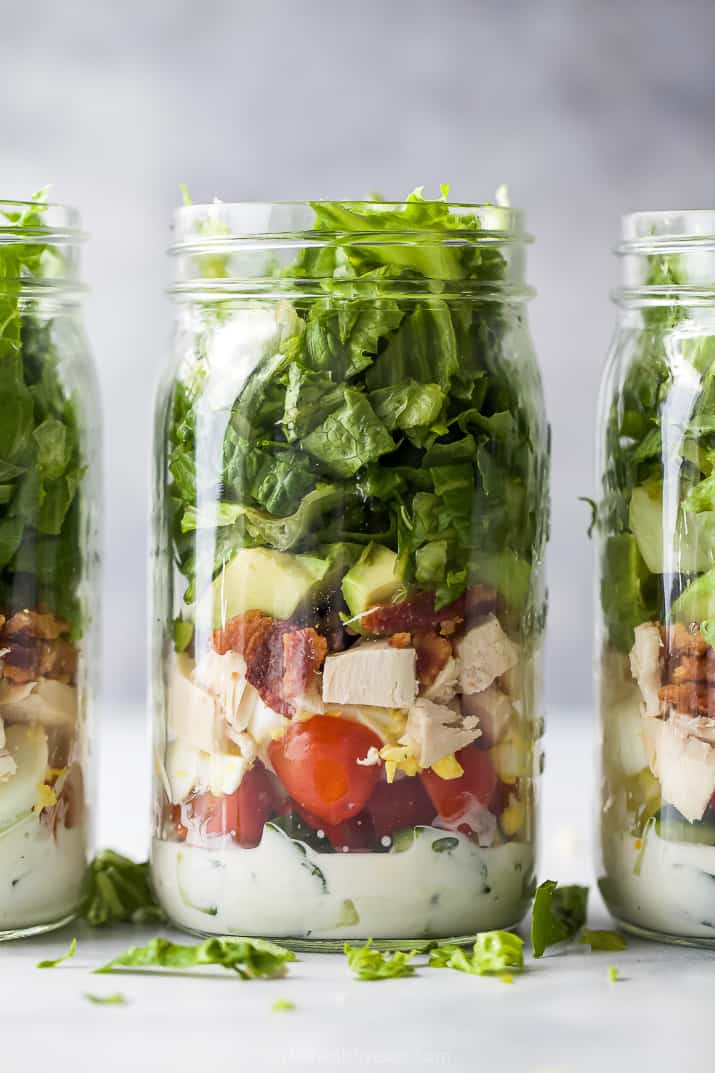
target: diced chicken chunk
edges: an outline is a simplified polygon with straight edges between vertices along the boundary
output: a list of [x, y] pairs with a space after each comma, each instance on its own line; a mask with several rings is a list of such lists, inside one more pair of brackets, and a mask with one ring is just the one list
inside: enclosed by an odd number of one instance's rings
[[46, 727], [56, 727], [69, 726], [76, 720], [78, 712], [78, 696], [76, 687], [48, 678], [40, 678], [39, 680], [18, 685], [14, 685], [4, 681], [0, 683], [0, 714], [13, 723], [38, 723]]
[[432, 683], [424, 691], [424, 697], [439, 704], [448, 704], [456, 694], [459, 679], [460, 667], [459, 661], [452, 656], [441, 669]]
[[241, 726], [240, 708], [247, 686], [247, 666], [243, 655], [232, 651], [221, 654], [210, 648], [203, 656], [191, 675], [193, 682], [203, 690], [214, 698], [220, 714], [228, 723]]
[[478, 693], [488, 688], [496, 679], [516, 665], [519, 657], [519, 651], [503, 630], [497, 618], [493, 615], [489, 615], [471, 629], [457, 643], [457, 652], [461, 662], [459, 681], [462, 693]]
[[660, 781], [662, 798], [674, 806], [690, 822], [701, 820], [715, 791], [715, 748], [711, 742], [715, 735], [715, 725], [713, 721], [675, 715], [667, 721], [657, 720], [647, 720], [648, 729], [645, 733], [647, 747], [653, 758], [652, 771]]
[[452, 709], [435, 703], [425, 698], [419, 698], [409, 710], [406, 728], [400, 742], [408, 747], [411, 753], [417, 758], [420, 768], [428, 768], [445, 757], [458, 751], [478, 738], [481, 733], [476, 716], [468, 716], [463, 718]]
[[363, 642], [344, 652], [326, 657], [323, 671], [323, 700], [326, 705], [337, 704], [365, 705], [386, 708], [407, 708], [414, 702], [417, 691], [416, 666], [416, 656], [414, 648], [393, 648], [388, 642]]
[[462, 697], [462, 710], [466, 715], [478, 717], [482, 732], [489, 745], [493, 745], [497, 743], [504, 737], [513, 714], [513, 707], [511, 699], [496, 686], [492, 685], [480, 693], [466, 694]]
[[662, 673], [662, 657], [663, 647], [659, 625], [651, 622], [638, 625], [634, 630], [635, 642], [630, 654], [631, 671], [638, 684], [643, 700], [643, 715], [656, 717], [662, 714], [663, 707], [659, 698]]
[[227, 724], [219, 710], [214, 696], [205, 689], [196, 685], [190, 676], [191, 665], [189, 660], [182, 658], [176, 664], [170, 685], [169, 712], [168, 725], [170, 734], [184, 743], [206, 753], [219, 752], [226, 747], [227, 735]]

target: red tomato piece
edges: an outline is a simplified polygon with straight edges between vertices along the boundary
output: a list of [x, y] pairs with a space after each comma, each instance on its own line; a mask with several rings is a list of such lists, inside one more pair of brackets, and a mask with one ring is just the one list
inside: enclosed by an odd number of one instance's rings
[[219, 835], [230, 834], [235, 841], [244, 848], [252, 848], [258, 845], [261, 839], [264, 824], [273, 813], [276, 799], [271, 777], [261, 762], [256, 762], [245, 774], [238, 789], [231, 795], [218, 796], [208, 793], [196, 795], [190, 802], [192, 818], [197, 820], [205, 835]]
[[367, 727], [346, 719], [329, 716], [314, 716], [308, 720], [292, 723], [282, 738], [269, 745], [269, 755], [275, 771], [293, 799], [325, 824], [337, 825], [361, 812], [381, 775], [378, 765], [359, 765], [358, 759], [364, 758], [371, 747], [380, 748], [381, 740]]
[[435, 808], [418, 777], [404, 777], [391, 783], [379, 782], [366, 807], [378, 838], [389, 836], [395, 831], [405, 828], [430, 824], [435, 816]]
[[360, 852], [369, 850], [374, 839], [374, 831], [370, 816], [364, 811], [339, 824], [332, 825], [324, 822], [293, 801], [292, 807], [310, 827], [316, 830], [322, 830], [326, 838], [334, 849], [340, 852]]
[[468, 813], [471, 805], [476, 802], [484, 806], [489, 805], [497, 786], [498, 779], [487, 753], [473, 745], [469, 745], [456, 753], [456, 757], [464, 772], [458, 779], [444, 780], [431, 770], [422, 771], [419, 776], [440, 817], [450, 822], [457, 820]]

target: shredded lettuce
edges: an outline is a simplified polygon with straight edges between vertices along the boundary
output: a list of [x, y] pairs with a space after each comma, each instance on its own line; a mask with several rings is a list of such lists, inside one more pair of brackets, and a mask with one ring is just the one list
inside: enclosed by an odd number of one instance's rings
[[504, 931], [492, 931], [478, 934], [471, 951], [452, 944], [441, 945], [430, 951], [429, 966], [436, 968], [449, 968], [475, 975], [510, 975], [505, 970], [523, 969], [523, 940], [513, 933]]
[[358, 980], [371, 981], [400, 977], [413, 976], [415, 969], [411, 962], [418, 951], [405, 952], [400, 950], [390, 951], [380, 951], [373, 948], [371, 938], [363, 947], [357, 947], [346, 943], [344, 949], [350, 968]]
[[137, 863], [113, 850], [104, 850], [97, 854], [89, 866], [85, 876], [80, 915], [89, 925], [95, 927], [118, 922], [145, 923], [164, 920], [164, 914], [157, 902], [151, 883], [148, 862]]
[[608, 930], [595, 930], [584, 928], [581, 936], [578, 940], [580, 944], [588, 945], [592, 951], [618, 951], [626, 949], [627, 944], [623, 936], [614, 931]]
[[103, 995], [86, 992], [82, 996], [89, 1002], [96, 1005], [127, 1005], [128, 1001], [122, 993], [117, 992]]
[[547, 948], [558, 943], [572, 939], [585, 924], [589, 888], [577, 885], [559, 886], [555, 881], [547, 880], [538, 887], [535, 894], [532, 910], [531, 937], [534, 957], [539, 959]]
[[287, 971], [286, 964], [295, 960], [295, 955], [289, 950], [263, 939], [217, 937], [208, 939], [198, 945], [181, 945], [161, 937], [157, 937], [144, 946], [135, 946], [95, 971], [98, 975], [134, 969], [163, 968], [182, 970], [212, 965], [234, 971], [243, 979], [283, 977]]
[[37, 963], [37, 969], [43, 969], [52, 968], [56, 967], [74, 956], [77, 946], [77, 939], [73, 938], [69, 948], [65, 954], [53, 960], [43, 960]]
[[[188, 584], [184, 599], [190, 606], [197, 598], [196, 562], [212, 562], [215, 576], [241, 547], [260, 545], [309, 554], [325, 543], [377, 541], [397, 551], [406, 586], [434, 591], [439, 608], [481, 579], [480, 559], [507, 552], [528, 571], [540, 559], [547, 528], [543, 507], [546, 490], [545, 430], [540, 425], [537, 376], [526, 370], [513, 371], [511, 334], [520, 331], [519, 312], [487, 297], [454, 300], [450, 288], [455, 281], [499, 287], [506, 277], [506, 261], [497, 247], [460, 242], [460, 233], [478, 228], [474, 215], [455, 213], [444, 199], [428, 200], [417, 190], [402, 207], [380, 203], [315, 203], [314, 231], [325, 241], [307, 245], [282, 275], [286, 283], [313, 278], [323, 294], [310, 302], [299, 297], [265, 304], [265, 316], [280, 322], [261, 352], [251, 353], [250, 369], [230, 398], [213, 405], [213, 331], [228, 332], [234, 316], [237, 343], [242, 346], [242, 320], [229, 306], [218, 322], [209, 308], [192, 369], [174, 387], [169, 418], [172, 531], [176, 561]], [[390, 241], [393, 232], [413, 232], [414, 242]], [[218, 443], [221, 449], [213, 462], [206, 457]]]

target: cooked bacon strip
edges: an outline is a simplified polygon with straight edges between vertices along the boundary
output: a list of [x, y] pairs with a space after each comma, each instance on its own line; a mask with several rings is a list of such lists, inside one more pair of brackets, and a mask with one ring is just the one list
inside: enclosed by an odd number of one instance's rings
[[395, 633], [389, 638], [389, 646], [399, 649], [403, 649], [411, 647], [412, 643], [412, 635], [408, 632]]
[[430, 629], [438, 624], [445, 624], [444, 633], [450, 633], [467, 618], [486, 614], [496, 609], [496, 591], [488, 586], [476, 585], [450, 604], [436, 610], [434, 604], [434, 592], [419, 592], [399, 603], [378, 605], [363, 615], [360, 620], [362, 629], [370, 633], [381, 635]]
[[688, 682], [687, 683], [667, 685], [660, 688], [659, 695], [661, 700], [673, 706], [677, 712], [705, 716], [715, 716], [715, 690], [710, 690], [707, 684]]
[[715, 685], [715, 653], [711, 650], [705, 657], [685, 656], [674, 669], [671, 676], [674, 683], [693, 682], [707, 682]]
[[13, 614], [8, 621], [4, 622], [3, 635], [9, 638], [21, 633], [30, 635], [34, 638], [52, 641], [69, 632], [68, 624], [49, 613], [42, 613], [34, 611], [24, 610]]
[[214, 631], [213, 638], [214, 647], [221, 655], [231, 650], [244, 655], [247, 667], [246, 677], [269, 707], [289, 717], [295, 715], [302, 700], [315, 682], [315, 675], [321, 669], [328, 651], [327, 641], [314, 628], [297, 626], [290, 622], [276, 621], [258, 611], [249, 611], [229, 621], [224, 629]]
[[1, 676], [17, 684], [26, 684], [40, 677], [46, 677], [69, 683], [76, 674], [78, 658], [77, 650], [70, 642], [60, 639], [53, 641], [43, 641], [23, 636], [21, 642], [11, 643], [7, 646], [9, 650], [3, 658]]
[[222, 655], [230, 651], [240, 653], [248, 660], [249, 655], [256, 650], [273, 627], [273, 619], [259, 611], [252, 610], [243, 613], [230, 620], [223, 629], [217, 629], [213, 631], [213, 648]]
[[705, 640], [697, 625], [690, 628], [680, 623], [665, 628], [665, 649], [668, 657], [679, 657], [684, 655], [702, 657], [707, 653], [710, 647]]
[[414, 636], [414, 645], [417, 655], [416, 665], [419, 682], [424, 687], [428, 687], [433, 683], [452, 655], [452, 645], [448, 639], [439, 635], [434, 630], [416, 632]]

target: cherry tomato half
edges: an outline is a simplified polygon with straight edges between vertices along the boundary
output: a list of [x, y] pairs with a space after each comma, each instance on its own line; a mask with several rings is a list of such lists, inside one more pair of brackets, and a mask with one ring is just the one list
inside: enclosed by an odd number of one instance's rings
[[205, 834], [212, 835], [230, 834], [235, 841], [244, 848], [254, 848], [260, 842], [264, 825], [273, 812], [275, 805], [275, 794], [270, 775], [260, 762], [256, 762], [245, 774], [238, 789], [231, 795], [216, 796], [210, 793], [198, 794], [190, 803], [192, 817], [200, 823]]
[[390, 835], [399, 829], [432, 824], [436, 811], [419, 778], [413, 776], [398, 779], [392, 783], [380, 782], [368, 802], [366, 809], [371, 818], [375, 832], [378, 838]]
[[440, 817], [448, 821], [455, 821], [468, 812], [470, 807], [475, 801], [484, 806], [489, 805], [497, 785], [498, 779], [487, 753], [473, 745], [469, 745], [456, 753], [456, 758], [463, 769], [463, 775], [456, 779], [444, 780], [432, 770], [422, 771], [419, 776]]
[[292, 723], [282, 738], [269, 745], [269, 755], [275, 771], [293, 799], [300, 805], [326, 824], [337, 825], [362, 811], [380, 776], [379, 765], [361, 765], [356, 762], [365, 756], [371, 747], [380, 748], [382, 742], [372, 731], [362, 725], [346, 719], [330, 716], [314, 716], [308, 720]]
[[315, 830], [323, 830], [325, 837], [333, 848], [339, 852], [363, 852], [369, 850], [374, 839], [374, 833], [372, 823], [366, 810], [341, 823], [333, 825], [324, 822], [294, 802], [293, 807], [300, 817], [311, 827]]

